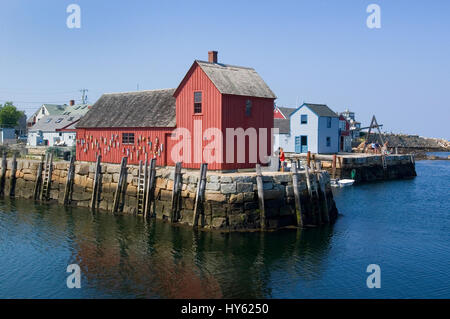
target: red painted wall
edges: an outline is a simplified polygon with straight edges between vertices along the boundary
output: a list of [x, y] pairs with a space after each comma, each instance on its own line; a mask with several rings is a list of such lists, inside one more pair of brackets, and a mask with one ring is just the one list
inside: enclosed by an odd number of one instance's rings
[[[256, 128], [259, 134], [259, 128], [267, 128], [266, 151], [269, 156], [271, 149], [271, 130], [273, 126], [274, 112], [273, 114], [274, 99], [227, 95], [222, 95], [198, 65], [194, 63], [175, 94], [176, 102], [176, 122], [177, 128], [185, 128], [191, 132], [191, 151], [192, 157], [190, 163], [184, 162], [183, 168], [199, 168], [201, 162], [205, 161], [202, 151], [195, 153], [194, 121], [198, 119], [202, 123], [199, 137], [202, 149], [212, 142], [203, 139], [203, 132], [209, 128], [218, 128], [222, 133], [224, 138], [223, 153], [223, 163], [209, 163], [208, 169], [215, 170], [230, 170], [246, 168], [254, 168], [255, 163], [248, 163], [248, 150], [246, 157], [246, 163], [237, 163], [237, 145], [235, 145], [235, 156], [234, 163], [226, 164], [226, 128], [241, 128], [245, 130], [250, 127]], [[152, 144], [153, 149], [157, 137], [163, 146], [162, 152], [156, 156], [158, 166], [168, 165], [172, 167], [175, 163], [172, 159], [172, 148], [177, 142], [170, 139], [174, 129], [166, 128], [135, 128], [117, 129], [113, 128], [105, 129], [99, 128], [97, 129], [77, 129], [77, 160], [94, 162], [98, 153], [102, 155], [102, 162], [113, 163], [120, 163], [123, 156], [127, 155], [129, 149], [128, 163], [133, 164], [138, 164], [140, 160], [145, 160], [145, 152], [150, 159], [154, 155], [149, 152], [149, 140]], [[194, 114], [194, 94], [197, 90], [202, 92], [202, 114]], [[135, 133], [135, 145], [122, 145], [122, 133]], [[252, 100], [252, 116], [246, 116], [245, 110], [247, 100]], [[102, 142], [103, 138], [107, 138], [107, 145]], [[200, 161], [195, 161], [195, 154]]]
[[[172, 129], [164, 128], [152, 128], [144, 129], [140, 128], [112, 129], [104, 129], [100, 128], [96, 129], [77, 129], [76, 154], [77, 161], [85, 161], [94, 162], [98, 154], [102, 155], [102, 162], [109, 163], [120, 163], [123, 157], [127, 155], [129, 149], [128, 164], [138, 164], [140, 160], [145, 160], [146, 152], [149, 159], [153, 158], [153, 154], [157, 137], [161, 146], [162, 143], [162, 151], [156, 153], [157, 165], [161, 166], [166, 165], [167, 161], [166, 157], [167, 151], [166, 136], [172, 133]], [[131, 145], [129, 144], [122, 144], [122, 133], [135, 133], [135, 143]], [[152, 142], [152, 149], [150, 150], [148, 141]], [[106, 137], [106, 145], [104, 140]]]
[[[194, 64], [181, 84], [178, 91], [176, 97], [177, 128], [187, 128], [191, 133], [193, 139], [194, 137], [194, 120], [198, 120], [202, 121], [202, 130], [204, 131], [209, 128], [215, 127], [221, 129], [222, 125], [222, 96], [218, 90], [197, 64]], [[194, 92], [202, 91], [202, 114], [194, 114]], [[191, 168], [199, 168], [201, 163], [184, 163], [182, 167]], [[211, 163], [207, 169], [217, 170], [222, 169], [220, 164], [216, 163]], [[194, 141], [192, 141], [191, 153], [194, 158]], [[210, 142], [202, 140], [203, 147]]]
[[[273, 113], [274, 99], [273, 99], [228, 95], [224, 95], [222, 105], [223, 114], [222, 121], [222, 130], [225, 137], [226, 135], [226, 128], [242, 128], [246, 130], [251, 127], [255, 128], [258, 134], [258, 155], [260, 146], [259, 141], [259, 128], [267, 128], [266, 150], [265, 154], [270, 155], [272, 147], [271, 146], [271, 130], [273, 127]], [[221, 168], [225, 170], [251, 168], [255, 168], [255, 163], [248, 163], [249, 155], [248, 153], [249, 141], [250, 140], [246, 139], [246, 163], [237, 163], [237, 144], [235, 139], [235, 148], [234, 152], [236, 164], [231, 164], [225, 163]], [[252, 101], [252, 109], [251, 116], [246, 116], [245, 110], [247, 100]], [[224, 148], [225, 150], [225, 160], [226, 158], [226, 140], [225, 142]], [[258, 163], [259, 161], [259, 154], [258, 156]]]

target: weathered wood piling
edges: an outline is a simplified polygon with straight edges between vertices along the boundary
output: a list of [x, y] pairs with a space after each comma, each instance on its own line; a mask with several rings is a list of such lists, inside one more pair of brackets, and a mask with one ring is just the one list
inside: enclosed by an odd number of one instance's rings
[[[68, 169], [67, 174], [65, 189], [63, 200], [64, 205], [66, 206], [71, 204], [72, 198], [74, 180], [75, 172], [75, 156], [71, 156], [71, 158]], [[39, 167], [40, 167], [40, 174], [38, 170], [38, 175], [41, 179], [42, 181], [42, 161]], [[36, 183], [38, 183], [37, 179], [36, 178]]]
[[99, 201], [101, 194], [100, 195], [101, 189], [101, 176], [102, 172], [101, 161], [102, 158], [101, 155], [98, 155], [96, 165], [94, 178], [93, 185], [92, 195], [91, 199], [90, 208], [93, 210], [97, 209], [99, 205]]
[[175, 167], [174, 178], [172, 195], [171, 206], [171, 222], [173, 223], [177, 221], [178, 221], [178, 215], [180, 196], [182, 179], [181, 172], [182, 167], [182, 163], [178, 162]]
[[257, 189], [258, 201], [260, 213], [260, 221], [261, 229], [265, 229], [267, 228], [266, 217], [265, 205], [264, 194], [264, 187], [263, 178], [262, 174], [261, 167], [258, 163], [256, 166], [256, 175]]
[[5, 185], [7, 166], [7, 156], [6, 152], [3, 152], [2, 159], [2, 167], [0, 179], [0, 197], [3, 197], [4, 195]]
[[10, 179], [10, 192], [9, 196], [12, 198], [16, 197], [15, 196], [16, 181], [17, 163], [17, 157], [16, 153], [14, 153], [12, 163], [12, 167]]
[[300, 197], [298, 176], [297, 165], [299, 164], [293, 163], [292, 167], [293, 171], [292, 176], [293, 188], [295, 201], [296, 217], [296, 223], [298, 227], [303, 227], [303, 217], [301, 203]]
[[204, 195], [206, 186], [207, 170], [208, 164], [204, 163], [201, 166], [200, 170], [200, 174], [198, 182], [197, 187], [193, 217], [193, 226], [194, 228], [198, 227], [198, 222], [200, 214], [204, 215], [204, 206], [203, 208], [204, 200]]
[[121, 162], [119, 179], [117, 184], [116, 191], [114, 195], [114, 200], [112, 210], [113, 213], [117, 213], [119, 211], [121, 204], [121, 200], [124, 201], [123, 195], [124, 187], [125, 189], [124, 184], [126, 183], [127, 167], [127, 157], [123, 157]]

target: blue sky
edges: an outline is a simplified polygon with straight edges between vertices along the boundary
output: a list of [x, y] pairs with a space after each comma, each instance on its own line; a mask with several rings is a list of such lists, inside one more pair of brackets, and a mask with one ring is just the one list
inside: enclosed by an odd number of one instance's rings
[[[29, 114], [42, 102], [68, 102], [71, 98], [81, 100], [80, 88], [87, 88], [90, 103], [95, 102], [103, 92], [135, 91], [138, 83], [141, 90], [176, 87], [187, 71], [194, 59], [207, 59], [207, 50], [219, 50], [219, 62], [254, 67], [278, 96], [277, 105], [292, 107], [302, 102], [327, 103], [334, 111], [342, 111], [348, 108], [355, 111], [359, 120], [368, 125], [374, 113], [387, 131], [411, 133], [427, 136], [450, 138], [450, 1], [359, 0], [335, 1], [233, 1], [210, 1], [66, 0], [0, 0], [0, 103], [11, 100]], [[366, 8], [371, 2], [381, 6], [381, 29], [369, 29], [366, 25]], [[66, 7], [73, 3], [80, 5], [82, 29], [68, 29]]]

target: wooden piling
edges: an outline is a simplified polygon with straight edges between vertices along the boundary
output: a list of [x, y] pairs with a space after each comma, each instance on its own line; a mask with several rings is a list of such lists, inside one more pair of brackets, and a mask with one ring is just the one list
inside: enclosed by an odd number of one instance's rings
[[4, 195], [5, 184], [7, 167], [7, 154], [4, 150], [2, 157], [2, 167], [0, 179], [0, 197], [3, 197]]
[[323, 196], [321, 199], [323, 207], [322, 220], [326, 223], [328, 224], [330, 221], [329, 210], [328, 206], [326, 190], [326, 186], [324, 182], [323, 176], [320, 172], [318, 175], [320, 189]]
[[342, 161], [342, 157], [338, 156], [340, 157], [337, 157], [339, 163], [340, 175], [339, 173], [340, 177], [338, 178], [342, 179], [343, 175], [343, 170]]
[[42, 184], [42, 175], [44, 164], [44, 155], [42, 155], [41, 158], [41, 160], [38, 166], [35, 184], [33, 198], [35, 199], [33, 200], [38, 200], [40, 195]]
[[305, 168], [305, 175], [307, 186], [309, 197], [311, 198], [312, 193], [311, 184], [310, 176], [309, 172], [309, 168], [307, 165]]
[[193, 222], [193, 226], [194, 228], [198, 227], [198, 221], [200, 213], [204, 215], [204, 209], [203, 204], [204, 200], [204, 196], [206, 185], [207, 170], [208, 164], [204, 163], [201, 166], [199, 179], [197, 185], [197, 189], [194, 209]]
[[10, 181], [10, 192], [9, 196], [12, 198], [16, 197], [15, 196], [16, 179], [17, 165], [17, 157], [16, 153], [13, 154], [12, 167]]
[[333, 156], [332, 167], [332, 179], [335, 179], [336, 177], [336, 167], [337, 155], [334, 154]]
[[296, 218], [296, 222], [298, 227], [303, 227], [303, 217], [300, 198], [298, 175], [298, 172], [296, 163], [293, 163], [292, 168], [293, 172], [292, 177], [294, 196], [295, 198]]
[[150, 163], [147, 191], [146, 198], [146, 202], [144, 212], [144, 216], [146, 219], [148, 215], [153, 201], [154, 201], [155, 184], [156, 178], [156, 160], [157, 159], [153, 158]]
[[312, 175], [312, 182], [314, 186], [314, 194], [312, 198], [314, 205], [316, 205], [316, 217], [317, 225], [323, 224], [322, 223], [322, 206], [320, 202], [319, 189], [319, 183], [318, 179], [317, 172], [314, 172]]
[[127, 157], [123, 157], [121, 162], [121, 166], [120, 170], [119, 179], [117, 186], [116, 191], [114, 195], [114, 199], [112, 211], [113, 213], [117, 213], [119, 208], [120, 199], [121, 199], [123, 185], [124, 175], [126, 175], [127, 163]]
[[181, 170], [182, 166], [181, 162], [177, 162], [175, 167], [173, 187], [171, 205], [171, 222], [173, 223], [177, 221], [178, 221], [178, 216], [179, 204], [181, 187]]
[[260, 224], [262, 229], [266, 229], [267, 225], [266, 224], [266, 214], [265, 210], [264, 191], [263, 180], [262, 176], [261, 167], [258, 163], [256, 166], [256, 179], [257, 183], [258, 199], [260, 214]]
[[[69, 205], [71, 203], [73, 190], [73, 184], [75, 172], [75, 156], [73, 155], [72, 154], [68, 169], [65, 188], [63, 202], [65, 206]], [[42, 164], [40, 167], [41, 172], [40, 174], [42, 179]]]
[[309, 150], [307, 153], [307, 159], [306, 157], [307, 163], [305, 164], [309, 167], [310, 167], [311, 157], [311, 153]]
[[101, 172], [101, 155], [98, 155], [97, 158], [95, 174], [93, 183], [93, 187], [91, 201], [90, 206], [92, 210], [95, 210], [97, 205], [98, 200], [96, 199], [100, 199], [100, 193], [99, 195], [100, 189], [100, 177], [102, 173]]

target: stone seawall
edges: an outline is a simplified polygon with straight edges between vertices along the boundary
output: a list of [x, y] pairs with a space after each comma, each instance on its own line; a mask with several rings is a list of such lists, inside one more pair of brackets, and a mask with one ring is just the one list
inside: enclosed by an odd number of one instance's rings
[[[203, 214], [200, 217], [200, 224], [204, 229], [233, 230], [260, 230], [261, 216], [259, 208], [255, 173], [218, 173], [208, 171]], [[296, 210], [291, 173], [276, 173], [263, 174], [266, 221], [267, 228], [272, 229], [296, 225]], [[318, 226], [328, 220], [332, 224], [336, 219], [338, 214], [331, 190], [329, 174], [324, 171], [317, 171], [316, 176], [320, 176], [325, 190], [309, 193], [304, 172], [299, 173], [299, 191], [304, 225]], [[174, 168], [157, 168], [155, 195], [155, 200], [151, 209], [152, 217], [170, 221], [172, 192], [174, 180]], [[76, 162], [71, 206], [89, 207], [92, 194], [95, 171], [95, 163]], [[177, 213], [177, 223], [189, 225], [193, 225], [193, 215], [199, 172], [194, 170], [182, 170], [181, 204]], [[32, 199], [39, 162], [18, 159], [15, 197]], [[120, 165], [102, 164], [102, 178], [99, 210], [112, 211], [114, 196], [119, 178]], [[122, 213], [137, 214], [138, 167], [129, 165], [127, 169], [128, 173]], [[53, 167], [52, 181], [50, 189], [50, 200], [57, 201], [62, 205], [69, 164], [68, 162], [54, 162]], [[9, 195], [12, 162], [9, 158], [6, 173], [5, 196]]]
[[[415, 160], [414, 155], [387, 155], [385, 156], [373, 154], [361, 154], [356, 153], [345, 155], [337, 155], [335, 177], [339, 179], [351, 179], [353, 170], [355, 182], [357, 183], [410, 178], [417, 176], [415, 168]], [[322, 169], [326, 170], [332, 177], [333, 173], [333, 155], [311, 154], [311, 161], [315, 161], [321, 165]], [[306, 155], [288, 154], [290, 162], [299, 159], [304, 163], [307, 162]], [[385, 166], [382, 164], [385, 159]]]

